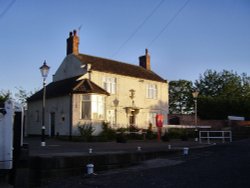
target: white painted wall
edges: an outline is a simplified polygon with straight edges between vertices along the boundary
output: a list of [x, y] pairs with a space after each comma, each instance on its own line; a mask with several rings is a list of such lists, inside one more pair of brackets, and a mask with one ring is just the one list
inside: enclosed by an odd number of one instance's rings
[[10, 101], [6, 101], [5, 104], [6, 115], [0, 114], [0, 169], [12, 169], [13, 151], [13, 132], [14, 110], [13, 103]]

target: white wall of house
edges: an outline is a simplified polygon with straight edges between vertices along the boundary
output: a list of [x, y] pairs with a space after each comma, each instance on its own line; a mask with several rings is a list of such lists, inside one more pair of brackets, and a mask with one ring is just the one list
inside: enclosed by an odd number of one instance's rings
[[[45, 128], [46, 126], [45, 134], [47, 135], [51, 135], [52, 133], [52, 117], [54, 113], [55, 121], [54, 134], [57, 135], [57, 134], [62, 135], [69, 135], [70, 129], [70, 115], [69, 117], [70, 110], [69, 112], [70, 106], [70, 96], [63, 96], [65, 97], [61, 97], [49, 99], [46, 100], [45, 115]], [[42, 118], [42, 101], [36, 101], [28, 104], [27, 119], [26, 125], [27, 133], [30, 135], [37, 135], [41, 134]]]
[[[129, 90], [134, 89], [135, 91], [134, 105], [139, 108], [140, 108], [140, 112], [138, 114], [136, 118], [136, 125], [141, 128], [147, 128], [149, 124], [149, 113], [151, 112], [164, 114], [167, 118], [168, 110], [168, 82], [159, 82], [143, 79], [130, 77], [107, 73], [98, 72], [93, 70], [91, 73], [91, 81], [97, 84], [102, 87], [103, 85], [103, 77], [109, 77], [116, 78], [116, 93], [111, 95], [107, 97], [106, 104], [106, 111], [112, 110], [117, 113], [117, 125], [120, 126], [125, 126], [125, 127], [129, 125], [129, 118], [126, 113], [124, 108], [132, 105], [132, 101], [129, 96], [130, 94]], [[153, 84], [157, 85], [157, 99], [151, 99], [147, 98], [147, 84]], [[120, 101], [117, 107], [115, 107], [114, 102], [116, 100]]]
[[73, 77], [84, 74], [87, 71], [81, 68], [82, 63], [74, 56], [76, 55], [70, 54], [72, 55], [67, 55], [59, 67], [56, 72], [53, 76], [53, 81], [57, 81]]

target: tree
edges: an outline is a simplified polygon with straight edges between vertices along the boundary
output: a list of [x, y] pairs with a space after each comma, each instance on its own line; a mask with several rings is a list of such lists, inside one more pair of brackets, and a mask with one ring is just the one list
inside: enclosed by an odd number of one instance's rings
[[1, 90], [0, 93], [0, 101], [1, 103], [6, 101], [7, 100], [11, 98], [11, 92], [9, 91]]
[[31, 95], [34, 93], [30, 91], [28, 92], [24, 89], [21, 87], [15, 88], [18, 90], [18, 93], [15, 94], [15, 95], [17, 102], [18, 102], [24, 106], [26, 106], [27, 98], [31, 96]]
[[250, 103], [250, 77], [248, 77], [246, 73], [239, 75], [236, 72], [223, 70], [222, 72], [213, 71], [208, 69], [203, 75], [201, 75], [199, 80], [196, 80], [195, 85], [199, 91], [198, 104], [198, 114], [201, 118], [210, 119], [226, 119], [230, 115], [249, 117], [250, 109], [249, 111]]
[[218, 97], [237, 98], [244, 96], [249, 96], [250, 98], [250, 79], [244, 72], [241, 76], [236, 73], [236, 72], [224, 70], [221, 72], [219, 72], [211, 70], [207, 70], [204, 74], [200, 76], [199, 80], [196, 80], [195, 83], [196, 88], [199, 90], [199, 95], [202, 96]]
[[192, 112], [193, 110], [193, 103], [192, 92], [193, 90], [192, 83], [191, 81], [183, 80], [180, 80], [176, 81], [170, 81], [169, 84], [169, 110], [171, 114], [188, 114]]

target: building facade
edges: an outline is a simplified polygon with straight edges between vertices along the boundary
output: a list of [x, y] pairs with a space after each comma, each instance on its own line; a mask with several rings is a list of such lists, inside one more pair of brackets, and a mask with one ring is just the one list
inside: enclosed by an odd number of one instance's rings
[[[139, 66], [112, 60], [79, 53], [79, 38], [75, 30], [69, 34], [67, 41], [67, 55], [53, 76], [53, 80], [46, 88], [46, 99], [45, 118], [46, 134], [51, 136], [58, 135], [78, 135], [78, 125], [86, 125], [91, 124], [95, 130], [94, 135], [101, 132], [101, 126], [104, 121], [108, 123], [113, 128], [127, 127], [131, 125], [135, 126], [139, 128], [147, 129], [150, 123], [155, 127], [155, 118], [156, 114], [163, 114], [165, 118], [165, 123], [167, 122], [168, 108], [168, 82], [162, 78], [151, 70], [150, 63], [150, 57], [147, 49], [144, 56], [139, 57]], [[28, 99], [28, 107], [26, 127], [26, 133], [32, 135], [41, 134], [42, 102], [42, 90], [36, 93]]]

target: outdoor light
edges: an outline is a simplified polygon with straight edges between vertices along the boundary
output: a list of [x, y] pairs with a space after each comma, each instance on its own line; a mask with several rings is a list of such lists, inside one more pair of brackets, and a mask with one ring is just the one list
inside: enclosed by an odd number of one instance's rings
[[46, 79], [47, 78], [50, 67], [48, 66], [47, 65], [45, 60], [43, 64], [40, 68], [41, 74], [44, 79]]
[[46, 78], [47, 78], [50, 67], [46, 65], [46, 61], [45, 60], [43, 64], [40, 68], [41, 74], [43, 78], [43, 95], [42, 112], [42, 120], [41, 137], [41, 146], [46, 146], [45, 139], [45, 104], [46, 88]]
[[195, 141], [198, 141], [198, 136], [197, 121], [197, 99], [199, 94], [199, 90], [198, 92], [197, 90], [192, 93], [194, 99], [195, 105]]

